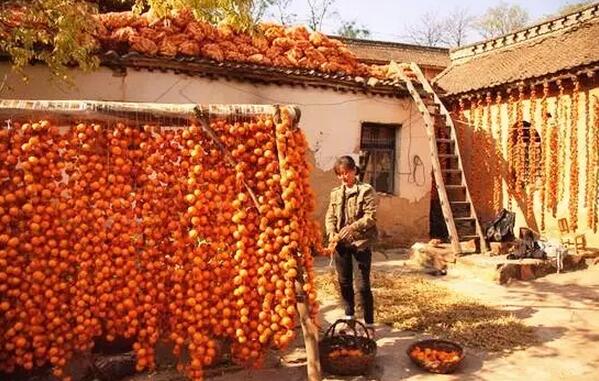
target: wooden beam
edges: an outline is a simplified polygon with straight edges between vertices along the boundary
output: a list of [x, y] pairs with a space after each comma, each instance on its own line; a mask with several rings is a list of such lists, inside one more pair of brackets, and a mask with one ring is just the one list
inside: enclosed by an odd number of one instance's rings
[[319, 333], [318, 328], [311, 318], [309, 308], [308, 299], [303, 289], [304, 282], [303, 278], [304, 276], [301, 266], [298, 270], [298, 275], [296, 283], [296, 297], [298, 313], [303, 335], [306, 352], [307, 362], [307, 381], [322, 381], [322, 374], [319, 353]]
[[73, 122], [73, 120], [97, 120], [128, 121], [138, 123], [146, 121], [165, 121], [180, 122], [186, 120], [195, 120], [198, 113], [209, 118], [249, 118], [261, 115], [274, 115], [277, 107], [270, 105], [208, 105], [186, 104], [170, 104], [135, 102], [114, 102], [83, 100], [76, 101], [64, 100], [29, 100], [5, 99], [0, 101], [0, 118], [4, 119], [31, 118], [56, 120]]

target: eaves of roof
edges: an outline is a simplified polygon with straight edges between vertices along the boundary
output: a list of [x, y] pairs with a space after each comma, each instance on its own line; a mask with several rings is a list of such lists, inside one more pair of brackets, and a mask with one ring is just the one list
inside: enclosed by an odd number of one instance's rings
[[301, 86], [323, 88], [343, 92], [363, 93], [391, 97], [410, 97], [406, 87], [402, 82], [392, 79], [385, 79], [367, 78], [340, 73], [324, 73], [319, 71], [296, 68], [287, 68], [229, 61], [221, 62], [203, 58], [193, 57], [178, 57], [170, 58], [145, 56], [134, 52], [120, 55], [113, 51], [108, 51], [101, 57], [102, 65], [117, 71], [125, 71], [129, 68], [139, 70], [172, 72], [205, 77], [221, 77], [243, 81], [257, 82], [271, 84]]

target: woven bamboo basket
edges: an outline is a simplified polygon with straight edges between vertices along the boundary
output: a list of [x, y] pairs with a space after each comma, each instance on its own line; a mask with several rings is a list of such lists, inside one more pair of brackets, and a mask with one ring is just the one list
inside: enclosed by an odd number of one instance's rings
[[[354, 324], [350, 324], [348, 320], [340, 319], [329, 327], [319, 345], [320, 359], [322, 367], [326, 372], [337, 375], [350, 376], [362, 375], [368, 372], [374, 363], [377, 349], [376, 342], [371, 338], [369, 333], [365, 326], [361, 322], [353, 321]], [[337, 332], [337, 327], [346, 326], [346, 330]]]
[[[450, 341], [434, 339], [429, 339], [416, 342], [410, 345], [407, 351], [408, 357], [417, 365], [421, 368], [431, 373], [446, 374], [453, 373], [459, 366], [462, 362], [465, 356], [464, 349], [459, 345]], [[411, 352], [417, 347], [424, 349], [428, 348], [436, 350], [449, 352], [450, 351], [457, 351], [459, 358], [457, 361], [447, 362], [436, 364], [428, 364], [414, 357]]]

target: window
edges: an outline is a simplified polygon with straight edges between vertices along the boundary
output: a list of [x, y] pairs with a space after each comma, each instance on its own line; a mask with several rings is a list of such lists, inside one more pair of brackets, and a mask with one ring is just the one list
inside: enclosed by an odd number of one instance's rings
[[360, 143], [362, 161], [361, 168], [364, 168], [363, 172], [363, 181], [370, 183], [374, 187], [377, 192], [392, 194], [394, 193], [394, 183], [396, 148], [396, 132], [399, 126], [394, 124], [363, 123], [361, 133], [361, 145]]

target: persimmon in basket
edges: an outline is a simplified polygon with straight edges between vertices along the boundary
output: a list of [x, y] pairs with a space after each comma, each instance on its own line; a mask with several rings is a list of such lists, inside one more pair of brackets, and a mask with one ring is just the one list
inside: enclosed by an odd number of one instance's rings
[[460, 355], [458, 351], [447, 351], [438, 349], [428, 348], [422, 348], [418, 346], [415, 346], [410, 353], [411, 356], [421, 362], [427, 367], [436, 368], [444, 364], [457, 363], [460, 359]]
[[328, 355], [330, 358], [347, 357], [360, 357], [364, 355], [364, 353], [361, 349], [357, 348], [352, 348], [354, 349], [348, 348], [340, 348], [342, 349], [337, 349], [330, 352]]

